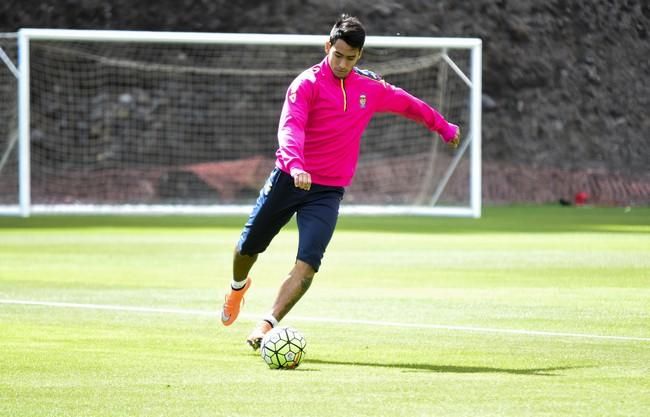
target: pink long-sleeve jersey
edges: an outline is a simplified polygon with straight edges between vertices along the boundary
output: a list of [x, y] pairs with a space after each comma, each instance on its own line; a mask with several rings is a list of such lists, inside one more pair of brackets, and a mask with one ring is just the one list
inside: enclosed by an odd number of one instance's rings
[[452, 141], [459, 127], [448, 122], [433, 108], [421, 100], [365, 71], [355, 69], [344, 79], [335, 78], [326, 56], [323, 61], [300, 74], [292, 83], [287, 92], [280, 119], [278, 133], [279, 147], [276, 153], [276, 167], [292, 175], [301, 172], [308, 172], [314, 184], [333, 186], [346, 186], [351, 183], [358, 161], [361, 137], [374, 113], [387, 112], [399, 114], [422, 124], [432, 131], [439, 133], [445, 142]]

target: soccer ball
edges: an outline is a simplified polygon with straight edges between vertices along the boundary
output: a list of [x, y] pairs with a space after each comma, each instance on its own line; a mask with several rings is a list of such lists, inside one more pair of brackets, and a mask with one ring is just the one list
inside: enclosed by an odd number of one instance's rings
[[293, 369], [299, 366], [305, 354], [306, 341], [303, 335], [296, 329], [289, 327], [277, 327], [268, 332], [264, 337], [261, 343], [261, 355], [264, 360], [271, 369]]

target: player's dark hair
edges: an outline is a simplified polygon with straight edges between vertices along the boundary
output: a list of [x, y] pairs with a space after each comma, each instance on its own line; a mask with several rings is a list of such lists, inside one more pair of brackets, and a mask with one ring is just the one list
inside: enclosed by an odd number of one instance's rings
[[342, 14], [334, 25], [330, 33], [330, 38], [329, 38], [331, 45], [334, 45], [337, 40], [340, 39], [344, 41], [353, 48], [362, 49], [365, 42], [366, 32], [364, 27], [358, 18], [346, 14]]

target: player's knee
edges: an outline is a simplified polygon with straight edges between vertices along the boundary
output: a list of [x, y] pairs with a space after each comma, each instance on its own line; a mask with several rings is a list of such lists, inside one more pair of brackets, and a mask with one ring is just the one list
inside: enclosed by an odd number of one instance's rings
[[244, 253], [241, 249], [240, 247], [236, 247], [234, 251], [234, 257], [236, 262], [238, 261], [251, 262], [255, 262], [258, 256], [257, 252], [253, 254]]
[[310, 284], [315, 275], [316, 269], [307, 262], [301, 260], [297, 260], [294, 267], [294, 271], [296, 275], [300, 276], [302, 280], [308, 280]]

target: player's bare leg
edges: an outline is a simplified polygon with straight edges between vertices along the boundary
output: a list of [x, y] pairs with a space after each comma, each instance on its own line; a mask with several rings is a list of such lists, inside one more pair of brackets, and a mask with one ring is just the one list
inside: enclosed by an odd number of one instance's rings
[[279, 290], [272, 308], [271, 317], [260, 322], [247, 339], [247, 343], [255, 350], [259, 348], [263, 337], [278, 321], [282, 320], [307, 291], [312, 283], [315, 272], [313, 268], [308, 264], [302, 261], [298, 260], [289, 274], [281, 286]]
[[297, 260], [293, 268], [279, 289], [277, 296], [272, 309], [272, 315], [277, 321], [281, 321], [308, 290], [311, 284], [315, 274], [314, 269], [308, 264], [302, 261]]
[[247, 278], [250, 271], [257, 259], [258, 255], [256, 254], [252, 256], [244, 255], [240, 254], [236, 248], [235, 250], [233, 260], [233, 279], [236, 281], [243, 281]]
[[244, 300], [244, 295], [249, 288], [252, 282], [248, 275], [257, 258], [257, 255], [250, 256], [240, 254], [236, 248], [233, 259], [233, 280], [230, 291], [225, 298], [221, 313], [221, 317], [222, 323], [226, 326], [231, 325], [237, 318]]

